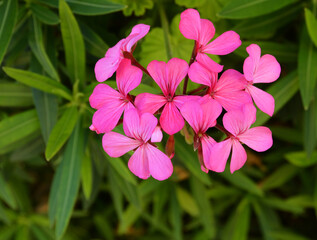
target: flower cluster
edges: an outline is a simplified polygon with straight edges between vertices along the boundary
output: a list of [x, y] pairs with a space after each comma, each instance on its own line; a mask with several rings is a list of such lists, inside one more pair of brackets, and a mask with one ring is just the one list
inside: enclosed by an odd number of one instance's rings
[[[154, 60], [145, 68], [139, 64], [133, 56], [133, 51], [137, 42], [149, 32], [150, 27], [143, 24], [136, 25], [127, 38], [123, 39], [107, 51], [106, 55], [96, 63], [95, 69], [96, 79], [100, 82], [107, 80], [116, 72], [117, 91], [106, 84], [98, 84], [90, 97], [90, 105], [97, 110], [93, 117], [90, 129], [99, 133], [104, 133], [102, 141], [105, 152], [112, 157], [119, 157], [132, 150], [134, 151], [128, 163], [129, 169], [138, 177], [145, 179], [151, 175], [154, 179], [163, 180], [169, 178], [174, 170], [171, 160], [174, 154], [173, 135], [185, 127], [185, 121], [191, 126], [194, 132], [194, 149], [198, 151], [198, 157], [202, 170], [206, 172], [210, 171], [223, 172], [228, 158], [232, 150], [230, 168], [232, 173], [242, 167], [248, 158], [242, 143], [259, 152], [265, 151], [272, 146], [272, 132], [266, 127], [250, 127], [256, 121], [256, 109], [253, 103], [263, 112], [272, 116], [274, 111], [274, 97], [253, 85], [259, 83], [269, 83], [278, 79], [281, 70], [278, 62], [273, 56], [268, 54], [261, 56], [261, 50], [258, 45], [252, 44], [246, 48], [249, 55], [245, 60], [243, 66], [243, 74], [233, 69], [226, 70], [218, 77], [223, 70], [223, 66], [213, 61], [206, 53], [216, 55], [225, 55], [231, 53], [241, 45], [240, 37], [235, 31], [228, 31], [211, 41], [215, 33], [215, 29], [211, 21], [201, 18], [197, 10], [187, 9], [182, 13], [179, 28], [184, 37], [195, 41], [193, 52], [189, 64], [182, 59], [172, 58], [167, 63]], [[133, 97], [129, 92], [137, 87], [141, 82], [143, 73], [148, 74], [162, 90], [162, 94], [156, 95], [148, 93], [143, 93]], [[217, 142], [206, 132], [210, 127], [215, 127], [227, 135], [223, 141]], [[163, 136], [162, 130], [170, 135], [171, 141], [167, 141], [166, 154], [161, 151], [156, 147], [155, 142], [160, 142]], [[187, 93], [187, 85], [189, 80], [202, 85], [195, 90]], [[126, 136], [112, 131], [121, 122]], [[177, 94], [177, 88], [184, 79], [182, 94]], [[222, 120], [223, 126], [216, 122], [224, 110]], [[123, 114], [123, 121], [119, 120]], [[159, 116], [159, 120], [155, 116]]]

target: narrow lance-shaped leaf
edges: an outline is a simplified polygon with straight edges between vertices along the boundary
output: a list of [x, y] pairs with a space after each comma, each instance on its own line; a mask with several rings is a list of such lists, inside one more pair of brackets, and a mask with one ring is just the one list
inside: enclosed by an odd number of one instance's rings
[[35, 16], [42, 22], [49, 25], [55, 25], [59, 23], [59, 19], [57, 15], [52, 11], [48, 8], [38, 4], [35, 4], [31, 3], [30, 7], [34, 15]]
[[309, 106], [309, 107], [304, 113], [304, 140], [304, 148], [308, 157], [310, 157], [315, 148], [316, 144], [317, 136], [317, 122], [316, 124], [317, 118], [317, 105], [316, 100], [317, 94], [315, 94], [315, 100], [314, 98]]
[[39, 123], [39, 121], [35, 110], [30, 110], [28, 111], [22, 112], [5, 119], [0, 122], [0, 148], [2, 148], [8, 146], [17, 142], [35, 132], [40, 128]]
[[317, 163], [317, 151], [312, 152], [312, 154], [308, 157], [306, 152], [302, 151], [298, 151], [300, 152], [290, 152], [286, 154], [285, 153], [285, 157], [289, 162], [298, 167], [307, 167], [313, 165]]
[[7, 67], [3, 67], [4, 72], [9, 76], [17, 81], [29, 86], [32, 87], [36, 88], [45, 92], [51, 93], [65, 98], [65, 99], [72, 100], [72, 97], [70, 92], [65, 86], [58, 82], [48, 77], [28, 71], [11, 68]]
[[[125, 8], [126, 6], [119, 3], [115, 3], [114, 1], [108, 0], [66, 0], [67, 3], [70, 7], [73, 12], [77, 14], [86, 15], [97, 15], [108, 14], [114, 12], [119, 11]], [[38, 1], [53, 7], [58, 7], [58, 0], [38, 0]]]
[[30, 88], [20, 84], [6, 82], [8, 83], [0, 83], [0, 106], [3, 107], [25, 107], [32, 106], [33, 104], [31, 89]]
[[254, 17], [259, 16], [273, 12], [286, 6], [297, 1], [298, 0], [278, 0], [280, 1], [272, 0], [252, 0], [254, 1], [246, 0], [232, 0], [226, 5], [218, 15], [221, 17], [225, 18], [234, 19], [240, 19]]
[[74, 128], [78, 119], [78, 111], [76, 106], [72, 106], [68, 108], [67, 108], [52, 130], [48, 140], [45, 152], [46, 159], [49, 160], [59, 151], [68, 139], [73, 131]]
[[59, 0], [59, 12], [60, 16], [62, 37], [65, 51], [66, 63], [68, 73], [73, 83], [79, 80], [82, 84], [85, 79], [85, 48], [82, 34], [81, 33], [77, 22], [72, 12], [67, 4], [64, 0]]
[[6, 0], [5, 2], [4, 0], [0, 6], [0, 64], [1, 64], [7, 48], [8, 46], [13, 33], [13, 31], [15, 24], [18, 11], [18, 9], [17, 0]]
[[41, 24], [34, 16], [30, 19], [29, 24], [29, 30], [30, 28], [29, 37], [29, 44], [31, 48], [33, 53], [36, 57], [38, 61], [42, 66], [46, 73], [52, 78], [56, 80], [60, 80], [58, 74], [56, 70], [52, 64], [45, 50], [43, 39], [43, 36]]
[[316, 66], [317, 58], [317, 48], [313, 44], [310, 39], [307, 32], [306, 28], [304, 27], [301, 34], [299, 50], [298, 57], [298, 66], [299, 86], [304, 108], [307, 110], [313, 97], [315, 90], [316, 83], [317, 77], [317, 70]]
[[92, 161], [88, 151], [86, 151], [86, 153], [83, 159], [81, 170], [81, 180], [83, 192], [86, 199], [88, 199], [91, 197], [93, 180], [93, 176]]
[[61, 239], [67, 228], [76, 200], [80, 182], [80, 177], [81, 165], [84, 153], [84, 145], [85, 139], [83, 130], [81, 126], [81, 121], [78, 121], [76, 126], [68, 142], [64, 153], [62, 159], [61, 163], [57, 170], [57, 172], [61, 171], [61, 173], [56, 173], [56, 177], [60, 178], [58, 187], [57, 192], [57, 199], [55, 217], [56, 224], [55, 229], [55, 235], [56, 239]]
[[[316, 48], [317, 46], [317, 20], [313, 13], [309, 10], [310, 9], [305, 8], [305, 18], [306, 24], [308, 31], [309, 35], [311, 39], [315, 45]], [[314, 4], [317, 5], [317, 3]], [[315, 8], [317, 7], [316, 5]]]

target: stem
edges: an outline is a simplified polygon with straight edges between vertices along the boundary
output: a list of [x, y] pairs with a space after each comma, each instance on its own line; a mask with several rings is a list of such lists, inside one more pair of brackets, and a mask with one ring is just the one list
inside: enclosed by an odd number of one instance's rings
[[146, 69], [133, 57], [132, 53], [125, 51], [124, 50], [123, 54], [126, 59], [130, 59], [131, 60], [131, 64], [137, 67], [143, 71], [145, 73], [151, 77], [151, 76], [147, 70], [148, 69]]
[[227, 135], [228, 137], [233, 136], [230, 132], [229, 132], [223, 127], [217, 123], [215, 127], [219, 130]]
[[[189, 63], [189, 68], [194, 61], [195, 61], [197, 53], [196, 52], [196, 40], [195, 43], [192, 53]], [[183, 90], [183, 94], [186, 95], [187, 88], [188, 82], [188, 78], [189, 78], [188, 74], [187, 74], [184, 81]]]

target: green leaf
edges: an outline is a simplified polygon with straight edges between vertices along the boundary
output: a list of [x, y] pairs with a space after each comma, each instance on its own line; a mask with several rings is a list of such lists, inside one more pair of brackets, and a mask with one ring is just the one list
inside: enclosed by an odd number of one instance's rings
[[[275, 100], [275, 114], [293, 97], [298, 90], [299, 89], [298, 84], [298, 80], [296, 72], [292, 72], [287, 75], [288, 76], [281, 78], [283, 79], [278, 79], [276, 83], [272, 84], [266, 91], [267, 92], [273, 96]], [[262, 125], [270, 119], [270, 117], [266, 114], [261, 111], [258, 110], [256, 116], [256, 121], [254, 125], [254, 126], [258, 126]]]
[[301, 35], [299, 47], [298, 60], [298, 68], [299, 86], [303, 104], [305, 110], [307, 110], [314, 95], [317, 77], [317, 69], [315, 65], [317, 61], [317, 50], [314, 46], [309, 37], [306, 28], [304, 27]]
[[305, 8], [305, 18], [306, 24], [308, 31], [309, 34], [312, 41], [315, 45], [316, 48], [317, 46], [317, 21], [315, 17], [311, 11], [309, 9]]
[[252, 193], [259, 196], [263, 196], [263, 191], [259, 188], [255, 182], [254, 182], [248, 177], [240, 171], [237, 171], [232, 174], [229, 172], [228, 168], [220, 175], [223, 177], [227, 180], [232, 184], [237, 187], [245, 190], [248, 192]]
[[317, 163], [317, 151], [312, 152], [311, 156], [309, 157], [308, 157], [306, 152], [302, 151], [297, 151], [299, 152], [291, 152], [286, 154], [285, 157], [289, 162], [298, 167], [307, 167], [313, 165]]
[[0, 7], [0, 64], [1, 64], [12, 36], [17, 16], [18, 12], [18, 7], [17, 0], [5, 0], [7, 1], [3, 1], [3, 3]]
[[35, 4], [31, 3], [30, 7], [34, 15], [35, 16], [42, 22], [45, 24], [51, 25], [55, 25], [59, 23], [59, 19], [57, 15], [52, 11], [48, 8], [38, 4]]
[[4, 178], [1, 172], [0, 174], [0, 186], [1, 184], [0, 193], [0, 199], [1, 199], [9, 206], [14, 209], [16, 209], [17, 205], [16, 201], [10, 188], [9, 185]]
[[232, 19], [239, 19], [255, 17], [270, 13], [280, 9], [288, 5], [297, 1], [298, 0], [281, 0], [277, 1], [273, 0], [255, 0], [251, 1], [247, 0], [232, 0], [229, 4], [224, 7], [218, 14], [220, 17]]
[[314, 190], [313, 194], [313, 198], [315, 211], [315, 215], [317, 216], [317, 174], [315, 174]]
[[281, 186], [287, 182], [291, 179], [297, 174], [298, 170], [298, 168], [294, 167], [295, 166], [288, 164], [284, 164], [286, 165], [283, 165], [275, 171], [261, 183], [261, 186], [263, 190], [270, 190]]
[[30, 88], [23, 85], [14, 83], [8, 83], [0, 83], [0, 106], [3, 107], [25, 107], [32, 106], [33, 104], [32, 93]]
[[42, 28], [40, 22], [34, 17], [30, 19], [29, 24], [29, 30], [30, 28], [29, 37], [29, 44], [32, 50], [38, 61], [42, 66], [46, 73], [52, 78], [59, 81], [59, 77], [57, 72], [50, 60], [45, 50], [43, 39]]
[[213, 239], [216, 233], [215, 220], [215, 218], [211, 203], [207, 197], [206, 190], [205, 186], [198, 181], [198, 180], [199, 179], [194, 176], [193, 175], [190, 179], [190, 183], [191, 191], [198, 205], [200, 214], [199, 217], [200, 217], [200, 221], [204, 228], [204, 231], [207, 237], [207, 239]]
[[[54, 190], [52, 187], [51, 191], [55, 191], [56, 195], [55, 201], [57, 201], [55, 207], [55, 219], [56, 223], [55, 230], [55, 235], [56, 239], [61, 239], [67, 227], [75, 204], [80, 183], [80, 179], [81, 165], [84, 153], [84, 141], [85, 143], [84, 133], [81, 127], [81, 121], [78, 121], [76, 126], [66, 146], [66, 148], [62, 158], [62, 161], [58, 167], [53, 182], [57, 181], [62, 184], [53, 186], [58, 188]], [[55, 178], [59, 178], [56, 181]]]
[[241, 240], [248, 239], [248, 234], [250, 223], [250, 217], [251, 213], [250, 208], [250, 204], [249, 199], [246, 197], [241, 200], [241, 201], [233, 214], [232, 214], [230, 219], [225, 229], [223, 235], [224, 235], [223, 240]]
[[79, 22], [80, 29], [82, 33], [85, 43], [85, 47], [87, 51], [88, 52], [93, 55], [99, 58], [105, 57], [104, 56], [109, 47], [108, 46], [97, 33], [96, 33], [87, 25], [81, 22]]
[[32, 87], [36, 88], [45, 92], [53, 94], [59, 96], [66, 98], [64, 99], [72, 100], [72, 97], [70, 92], [65, 86], [58, 82], [52, 79], [45, 76], [28, 71], [11, 68], [7, 67], [3, 67], [4, 72], [9, 76], [17, 81], [29, 86]]
[[180, 187], [177, 187], [176, 190], [178, 201], [180, 205], [184, 210], [192, 216], [194, 216], [194, 217], [199, 215], [199, 210], [196, 202], [192, 196], [184, 189]]
[[[237, 25], [232, 29], [239, 34], [241, 38], [254, 39], [267, 39], [273, 37], [277, 29], [281, 28], [289, 23], [295, 19], [302, 10], [302, 4], [295, 4], [288, 7], [280, 10], [267, 15], [262, 16], [243, 20], [239, 21]], [[295, 56], [297, 59], [297, 51]]]
[[182, 228], [182, 219], [181, 210], [176, 194], [174, 185], [172, 191], [170, 194], [170, 205], [169, 203], [170, 209], [170, 221], [172, 225], [173, 229], [173, 239], [177, 240], [181, 240], [183, 239]]
[[301, 130], [298, 130], [293, 128], [281, 126], [270, 126], [270, 131], [271, 129], [274, 138], [279, 139], [286, 142], [302, 145], [302, 143], [303, 135]]
[[[317, 136], [317, 123], [316, 125], [317, 117], [317, 102], [316, 104], [317, 99], [315, 98], [314, 98], [306, 111], [304, 111], [304, 125], [303, 129], [304, 135], [304, 148], [308, 157], [310, 157], [315, 148], [316, 144]], [[315, 94], [316, 98], [317, 94]]]
[[300, 205], [291, 202], [287, 202], [287, 200], [273, 197], [265, 197], [267, 198], [263, 198], [261, 201], [267, 205], [271, 208], [277, 209], [283, 211], [290, 212], [294, 214], [302, 214], [304, 211], [305, 210], [303, 206], [298, 206]]
[[186, 144], [182, 136], [175, 135], [175, 153], [176, 153], [175, 157], [179, 158], [192, 174], [196, 176], [201, 182], [207, 185], [211, 185], [211, 182], [207, 174], [201, 170], [201, 167], [198, 160], [197, 154], [192, 150], [192, 146], [190, 146]]
[[70, 77], [73, 83], [77, 81], [83, 83], [86, 79], [85, 72], [86, 62], [84, 41], [77, 22], [72, 12], [65, 1], [66, 0], [59, 0], [59, 12], [60, 16], [62, 37], [65, 51], [66, 63], [67, 70]]
[[88, 154], [85, 154], [84, 158], [83, 156], [83, 160], [81, 168], [81, 179], [83, 191], [84, 195], [86, 199], [90, 199], [92, 191], [93, 178], [92, 173], [93, 175], [92, 168], [92, 160]]
[[270, 237], [275, 240], [309, 240], [312, 238], [308, 238], [300, 234], [294, 232], [287, 229], [288, 230], [275, 230], [270, 233]]
[[124, 0], [118, 2], [122, 2], [127, 5], [127, 7], [123, 9], [123, 14], [126, 16], [131, 16], [134, 12], [135, 16], [141, 16], [145, 14], [146, 9], [152, 9], [154, 4], [153, 5], [153, 0]]
[[45, 156], [47, 160], [50, 160], [62, 147], [68, 139], [73, 131], [74, 128], [78, 119], [78, 111], [76, 106], [70, 106], [70, 107], [66, 109], [61, 118], [58, 120], [51, 133], [48, 140], [45, 152]]
[[40, 127], [38, 118], [35, 110], [31, 110], [23, 112], [22, 112], [5, 119], [0, 122], [0, 148], [6, 147], [17, 142], [22, 139], [37, 131]]
[[[67, 3], [70, 7], [73, 12], [77, 14], [86, 15], [97, 15], [108, 14], [114, 12], [119, 11], [125, 8], [126, 6], [122, 4], [118, 3], [116, 3], [112, 0], [66, 0]], [[58, 7], [58, 1], [60, 0], [38, 0], [38, 1], [53, 7]]]
[[297, 60], [298, 46], [295, 44], [286, 42], [280, 43], [271, 42], [267, 41], [244, 41], [240, 47], [236, 50], [233, 52], [236, 54], [244, 58], [245, 58], [249, 56], [246, 50], [246, 47], [252, 44], [257, 44], [261, 47], [261, 51], [262, 55], [266, 54], [270, 54], [274, 56], [280, 62], [297, 62]]
[[33, 94], [34, 102], [36, 107], [37, 113], [40, 123], [43, 138], [45, 142], [46, 143], [47, 143], [51, 132], [56, 123], [57, 119], [58, 109], [57, 97], [51, 94], [46, 93], [35, 89], [33, 89]]

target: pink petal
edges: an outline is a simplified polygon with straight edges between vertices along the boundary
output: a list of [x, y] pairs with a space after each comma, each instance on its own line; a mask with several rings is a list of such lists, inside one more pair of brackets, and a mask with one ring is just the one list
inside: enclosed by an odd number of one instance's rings
[[236, 91], [234, 92], [218, 92], [213, 95], [214, 99], [221, 104], [221, 105], [226, 111], [230, 111], [241, 108], [244, 105], [248, 103], [252, 103], [252, 100], [249, 94], [243, 91]]
[[212, 72], [218, 73], [222, 71], [224, 66], [217, 63], [208, 56], [206, 54], [202, 53], [198, 53], [196, 57], [196, 61], [201, 64], [201, 65], [207, 69]]
[[165, 106], [162, 112], [160, 119], [160, 124], [163, 130], [170, 135], [172, 135], [176, 133], [182, 129], [184, 125], [184, 120], [182, 116], [176, 106], [173, 102], [168, 102]]
[[200, 130], [202, 124], [203, 118], [203, 112], [200, 103], [199, 103], [195, 101], [189, 101], [191, 102], [187, 102], [180, 108], [181, 112], [182, 115], [189, 124], [192, 127], [196, 134], [198, 134]]
[[216, 55], [226, 55], [232, 52], [238, 48], [241, 44], [240, 36], [235, 32], [233, 31], [227, 31], [218, 37], [213, 41], [204, 47], [202, 49], [203, 52]]
[[184, 79], [188, 72], [188, 67], [189, 69], [187, 62], [184, 60], [176, 58], [172, 58], [172, 59], [168, 61], [167, 66], [167, 73], [168, 80], [167, 78], [168, 90], [169, 94], [173, 97], [176, 90], [176, 89], [182, 80], [183, 79]]
[[173, 166], [170, 159], [162, 152], [150, 144], [145, 144], [144, 146], [149, 166], [149, 170], [152, 177], [158, 180], [164, 180], [168, 178], [172, 175], [173, 171]]
[[169, 90], [167, 71], [167, 65], [166, 63], [161, 61], [154, 60], [148, 64], [147, 69], [153, 79], [158, 85], [161, 89], [164, 95], [167, 96], [168, 96], [169, 92], [168, 90]]
[[108, 132], [115, 128], [127, 104], [126, 102], [118, 100], [119, 101], [114, 101], [112, 105], [108, 104], [97, 110], [94, 114], [92, 119], [92, 123], [98, 133], [103, 133]]
[[197, 10], [193, 9], [187, 9], [181, 13], [181, 18], [179, 26], [180, 31], [183, 35], [185, 38], [192, 39], [198, 41], [199, 41], [200, 31], [201, 33], [201, 28], [200, 24], [201, 24], [199, 12]]
[[253, 104], [245, 104], [242, 109], [238, 109], [232, 110], [226, 113], [223, 118], [223, 124], [226, 130], [227, 130], [235, 136], [236, 136], [242, 132], [243, 132], [250, 128], [251, 124], [253, 124], [255, 120], [256, 110]]
[[173, 98], [173, 102], [179, 110], [180, 108], [181, 110], [181, 106], [182, 107], [184, 103], [191, 101], [198, 101], [196, 102], [200, 101], [201, 97], [196, 95], [178, 95], [180, 96], [176, 96]]
[[272, 134], [272, 133], [269, 128], [260, 126], [261, 127], [255, 127], [250, 129], [243, 133], [238, 136], [239, 140], [244, 143], [251, 148], [256, 151], [261, 152], [265, 151], [271, 147], [273, 143]]
[[163, 134], [160, 126], [156, 126], [152, 134], [151, 138], [151, 142], [161, 142], [163, 138]]
[[140, 117], [139, 113], [137, 109], [130, 109], [125, 111], [123, 119], [123, 129], [125, 134], [129, 137], [141, 140], [141, 138], [139, 134], [140, 121]]
[[250, 44], [246, 49], [249, 55], [250, 56], [246, 58], [244, 62], [243, 69], [244, 74], [246, 79], [249, 81], [253, 81], [253, 76], [259, 63], [261, 55], [261, 48], [256, 44]]
[[110, 157], [119, 157], [132, 150], [136, 148], [140, 145], [141, 145], [141, 142], [130, 138], [115, 132], [111, 132], [104, 134], [104, 135], [102, 139], [102, 144], [105, 151]]
[[200, 139], [201, 141], [203, 153], [203, 157], [205, 165], [206, 165], [206, 163], [209, 159], [211, 155], [211, 149], [214, 145], [215, 143], [216, 145], [216, 141], [211, 137], [207, 135], [205, 135]]
[[232, 143], [232, 154], [231, 158], [230, 169], [231, 173], [241, 168], [245, 163], [247, 159], [247, 155], [245, 150], [241, 144], [238, 140], [233, 140]]
[[129, 36], [126, 38], [122, 47], [123, 51], [131, 52], [131, 49], [135, 43], [145, 36], [149, 31], [151, 26], [143, 24], [139, 24], [133, 27], [131, 32]]
[[215, 91], [219, 92], [220, 91], [225, 92], [223, 91], [230, 92], [241, 90], [244, 90], [246, 85], [243, 74], [233, 69], [228, 69], [222, 74], [217, 83], [215, 89]]
[[199, 44], [204, 46], [205, 45], [214, 37], [215, 32], [215, 28], [212, 22], [206, 19], [201, 19], [200, 21], [201, 29], [198, 42], [199, 42]]
[[262, 56], [257, 67], [257, 69], [253, 77], [254, 77], [253, 83], [270, 83], [276, 81], [279, 77], [281, 72], [281, 68], [280, 65], [274, 56], [267, 54], [263, 56]]
[[147, 142], [151, 137], [156, 127], [158, 122], [157, 118], [153, 115], [149, 113], [143, 113], [140, 118], [139, 134], [144, 142]]
[[123, 59], [118, 67], [116, 77], [118, 89], [121, 94], [125, 96], [132, 90], [136, 88], [141, 82], [142, 76], [142, 70], [136, 67], [131, 65], [131, 61], [128, 59]]
[[128, 165], [129, 168], [131, 172], [137, 176], [142, 179], [146, 179], [149, 178], [150, 174], [149, 168], [149, 164], [146, 153], [146, 149], [143, 144], [136, 150], [129, 160]]
[[188, 73], [189, 77], [192, 81], [196, 83], [205, 85], [211, 87], [213, 87], [217, 79], [217, 74], [208, 70], [202, 65], [198, 62], [194, 62], [190, 67]]
[[139, 109], [141, 113], [148, 112], [152, 114], [153, 114], [163, 106], [167, 103], [167, 99], [164, 96], [160, 95], [156, 95], [148, 93], [140, 93], [135, 99], [135, 106]]
[[92, 94], [90, 95], [89, 100], [90, 104], [92, 108], [98, 109], [106, 105], [106, 106], [113, 105], [113, 103], [118, 103], [120, 106], [121, 104], [121, 100], [119, 103], [119, 100], [122, 96], [120, 93], [109, 86], [105, 84], [98, 84], [94, 89]]
[[94, 69], [95, 73], [95, 76], [98, 82], [102, 82], [110, 78], [117, 69], [120, 63], [121, 59], [121, 57], [117, 56], [119, 57], [107, 57], [99, 59], [96, 64]]
[[262, 111], [270, 116], [272, 116], [274, 112], [275, 102], [273, 96], [266, 92], [258, 88], [251, 85], [249, 85], [246, 89], [246, 90], [252, 97], [255, 103], [261, 111]]
[[210, 151], [210, 156], [207, 162], [205, 163], [207, 168], [213, 171], [218, 172], [223, 172], [225, 168], [227, 160], [229, 156], [231, 149], [232, 144], [232, 140], [231, 139], [227, 139], [227, 140], [217, 143], [214, 144]]
[[200, 129], [202, 132], [206, 132], [208, 129], [209, 128], [215, 126], [217, 118], [218, 118], [222, 111], [222, 108], [220, 104], [216, 101], [210, 98], [208, 101], [203, 101], [205, 102], [201, 103], [201, 107], [203, 115], [202, 116], [202, 121], [200, 124]]

